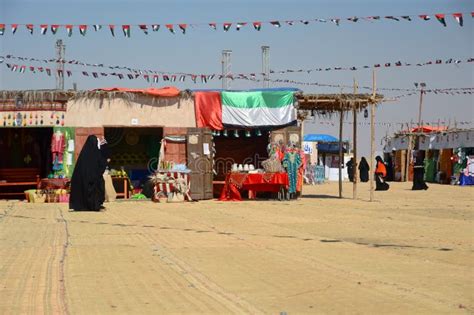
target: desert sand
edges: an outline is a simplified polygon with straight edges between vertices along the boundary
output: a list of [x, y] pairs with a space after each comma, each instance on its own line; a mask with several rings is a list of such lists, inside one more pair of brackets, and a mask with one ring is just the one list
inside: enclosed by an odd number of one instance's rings
[[368, 202], [368, 184], [359, 185], [359, 200], [352, 200], [352, 185], [344, 183], [344, 199], [337, 199], [337, 183], [305, 187], [305, 195], [297, 201], [259, 201], [227, 202], [209, 201], [175, 204], [156, 204], [149, 201], [119, 201], [108, 204], [105, 212], [69, 212], [66, 204], [33, 204], [11, 201], [0, 201], [0, 314], [229, 314], [302, 314], [309, 313], [344, 314], [431, 314], [474, 313], [474, 205], [474, 188], [432, 185], [428, 191], [410, 191], [410, 183], [392, 183], [390, 192], [375, 192], [375, 202]]

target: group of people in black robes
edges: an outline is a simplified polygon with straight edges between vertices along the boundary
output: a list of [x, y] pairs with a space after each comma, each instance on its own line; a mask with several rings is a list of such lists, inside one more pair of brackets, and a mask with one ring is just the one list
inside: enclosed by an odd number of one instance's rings
[[[391, 186], [386, 182], [394, 179], [394, 175], [392, 159], [390, 155], [384, 163], [383, 158], [377, 155], [376, 160], [375, 174], [376, 188], [377, 191], [385, 191]], [[427, 190], [428, 188], [424, 179], [424, 156], [422, 151], [415, 152], [414, 161], [414, 169], [412, 190]], [[370, 168], [369, 165], [363, 156], [358, 167], [361, 182], [367, 182], [369, 179], [369, 172]], [[352, 157], [346, 164], [350, 182], [354, 182], [354, 159]]]
[[70, 195], [69, 208], [76, 211], [99, 211], [105, 209], [103, 205], [105, 198], [105, 183], [103, 175], [107, 167], [110, 156], [107, 143], [105, 139], [101, 139], [91, 134], [87, 139], [80, 153], [75, 166], [71, 180], [71, 190]]
[[[361, 182], [368, 182], [369, 178], [369, 169], [370, 169], [369, 165], [366, 160], [365, 157], [362, 157], [360, 162], [358, 166], [359, 172], [359, 177]], [[355, 164], [353, 158], [352, 158], [346, 163], [349, 179], [352, 183], [354, 180], [354, 168]]]

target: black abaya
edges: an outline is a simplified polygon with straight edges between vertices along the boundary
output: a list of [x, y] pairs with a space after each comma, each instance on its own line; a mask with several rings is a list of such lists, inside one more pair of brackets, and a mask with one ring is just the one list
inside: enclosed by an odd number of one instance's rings
[[347, 168], [347, 171], [350, 182], [353, 182], [354, 180], [354, 161], [352, 157], [346, 164]]
[[422, 161], [424, 161], [419, 158], [416, 158], [415, 165], [414, 164], [413, 183], [412, 190], [426, 190], [429, 188], [428, 187], [425, 182], [424, 177], [424, 166]]
[[78, 211], [84, 210], [95, 211], [99, 211], [105, 199], [105, 195], [103, 174], [106, 164], [98, 146], [98, 140], [96, 136], [91, 135], [87, 139], [85, 144], [77, 160], [71, 180], [71, 191], [69, 204], [69, 208]]
[[359, 174], [361, 182], [368, 182], [369, 180], [369, 170], [370, 168], [368, 163], [364, 157], [362, 157], [359, 166]]

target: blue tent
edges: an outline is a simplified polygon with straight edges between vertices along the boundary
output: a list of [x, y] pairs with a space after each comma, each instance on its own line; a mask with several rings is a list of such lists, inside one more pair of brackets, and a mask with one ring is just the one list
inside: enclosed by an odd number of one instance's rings
[[339, 140], [339, 139], [333, 136], [325, 134], [308, 134], [304, 136], [304, 141], [319, 142], [338, 142]]

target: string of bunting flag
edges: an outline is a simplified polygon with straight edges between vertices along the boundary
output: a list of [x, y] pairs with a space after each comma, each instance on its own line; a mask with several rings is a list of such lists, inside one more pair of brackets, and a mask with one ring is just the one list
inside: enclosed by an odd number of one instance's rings
[[[271, 69], [269, 74], [305, 73], [328, 71], [340, 71], [349, 70], [353, 71], [361, 69], [370, 69], [396, 67], [407, 67], [414, 66], [418, 67], [425, 66], [449, 64], [453, 64], [457, 65], [463, 63], [470, 63], [474, 62], [474, 58], [470, 57], [465, 60], [450, 58], [444, 60], [442, 59], [432, 59], [428, 61], [415, 63], [398, 61], [394, 62], [377, 63], [370, 66], [370, 65], [345, 67], [320, 67], [309, 69], [291, 69], [276, 71]], [[109, 65], [102, 63], [91, 63], [78, 60], [53, 59], [43, 59], [31, 57], [16, 56], [9, 54], [4, 56], [0, 55], [0, 61], [7, 59], [44, 63], [59, 63], [77, 66], [100, 68], [108, 68], [112, 70], [127, 70], [134, 73], [145, 74], [156, 74], [179, 75], [192, 75], [191, 73], [163, 71], [147, 69], [138, 69], [127, 66]], [[236, 75], [242, 77], [246, 76], [252, 78], [259, 76], [265, 77], [266, 73], [241, 73]], [[220, 76], [217, 74], [205, 74], [208, 76]]]
[[342, 18], [338, 17], [328, 18], [319, 18], [288, 20], [279, 20], [235, 22], [227, 22], [187, 23], [169, 24], [171, 23], [157, 24], [124, 24], [120, 25], [112, 24], [42, 24], [0, 23], [0, 35], [5, 35], [7, 26], [11, 29], [11, 34], [15, 34], [20, 26], [32, 35], [39, 29], [39, 34], [46, 35], [49, 31], [55, 36], [60, 29], [65, 29], [68, 36], [71, 37], [74, 32], [74, 28], [78, 30], [80, 35], [85, 36], [90, 28], [97, 32], [107, 27], [111, 35], [115, 37], [117, 28], [122, 31], [124, 37], [130, 38], [132, 29], [135, 28], [147, 36], [150, 32], [158, 32], [163, 24], [170, 33], [175, 34], [178, 29], [184, 35], [189, 28], [208, 27], [213, 30], [220, 28], [226, 33], [234, 27], [237, 32], [247, 26], [251, 26], [255, 30], [260, 32], [265, 24], [276, 28], [280, 28], [284, 25], [292, 26], [297, 24], [308, 25], [312, 23], [325, 23], [330, 22], [337, 26], [341, 25], [343, 22], [354, 23], [361, 21], [375, 22], [384, 20], [397, 21], [412, 21], [415, 19], [420, 19], [424, 21], [430, 21], [434, 15], [434, 18], [445, 27], [447, 27], [447, 17], [451, 16], [461, 28], [464, 24], [464, 15], [471, 15], [474, 19], [474, 12], [456, 12], [454, 13], [444, 13], [405, 15], [367, 16], [355, 16]]
[[[4, 64], [11, 72], [24, 73], [29, 72], [35, 74], [44, 74], [48, 76], [58, 75], [60, 77], [66, 76], [71, 78], [74, 74], [80, 74], [84, 77], [88, 77], [96, 79], [102, 78], [110, 76], [120, 79], [128, 78], [129, 80], [142, 79], [148, 82], [158, 83], [160, 79], [166, 82], [177, 82], [175, 81], [185, 82], [186, 78], [190, 78], [193, 83], [197, 83], [198, 79], [202, 83], [207, 83], [215, 78], [222, 79], [223, 76], [210, 75], [184, 74], [179, 75], [175, 74], [166, 74], [162, 75], [158, 74], [135, 73], [102, 72], [88, 71], [72, 70], [52, 69], [47, 67], [27, 65], [21, 65], [4, 63], [0, 59], [0, 64]], [[302, 82], [287, 80], [275, 79], [277, 80], [267, 80], [274, 83], [285, 83], [309, 85], [313, 86], [337, 88], [352, 88], [354, 86], [337, 84], [330, 84], [315, 82]], [[453, 95], [458, 94], [472, 94], [474, 88], [452, 88], [430, 89], [424, 90], [424, 93], [447, 94]], [[407, 91], [408, 93], [396, 96], [394, 98], [400, 98], [419, 93], [419, 89], [387, 88], [378, 88], [378, 90], [389, 91]], [[228, 75], [227, 77], [233, 80], [263, 81], [256, 79], [252, 79], [245, 76], [240, 76]], [[360, 89], [372, 90], [372, 87], [366, 86], [361, 86]]]
[[[422, 125], [435, 126], [445, 126], [458, 125], [465, 126], [472, 125], [474, 122], [472, 121], [457, 121], [455, 120], [443, 121], [439, 121], [431, 122], [423, 122]], [[410, 122], [374, 122], [374, 125], [378, 126], [393, 127], [399, 127], [402, 129], [405, 125], [410, 130], [409, 126], [417, 126], [417, 124]], [[336, 126], [340, 123], [330, 121], [318, 120], [310, 120], [313, 118], [311, 117], [305, 121], [312, 124], [318, 124], [325, 125]], [[360, 126], [369, 126], [372, 124], [369, 122], [357, 122], [356, 124]], [[354, 123], [350, 121], [345, 121], [342, 123], [349, 125], [353, 125]]]

